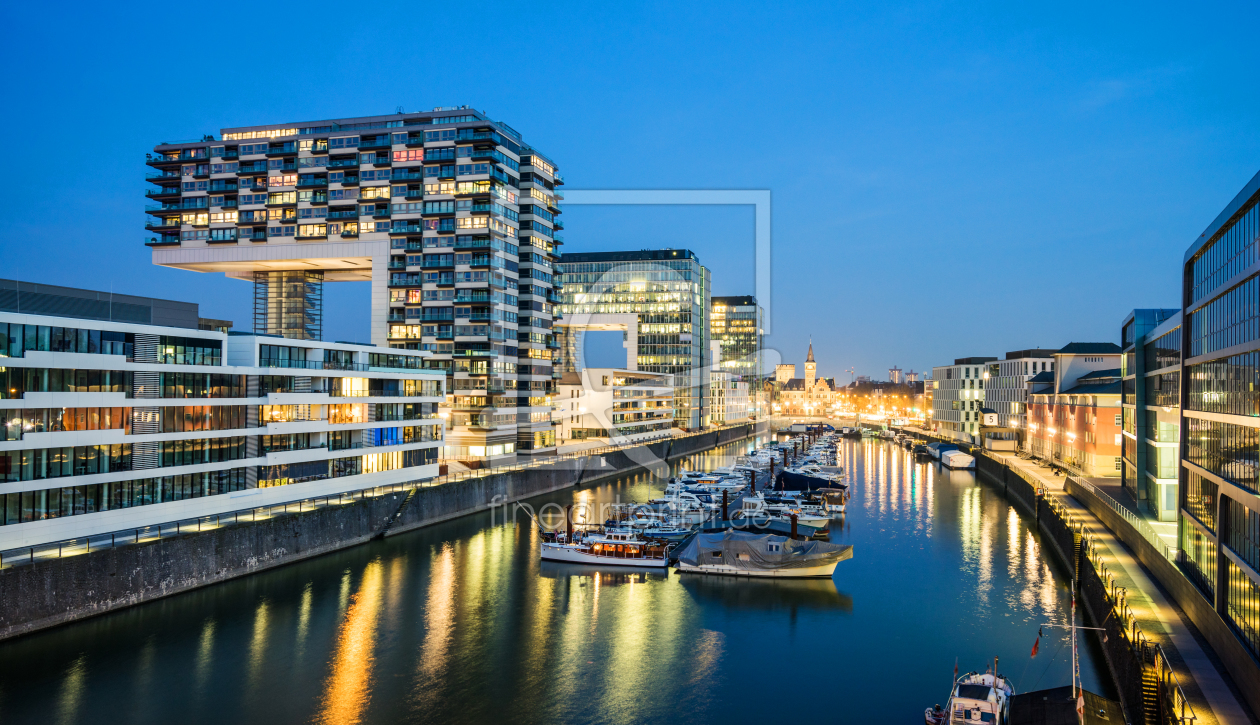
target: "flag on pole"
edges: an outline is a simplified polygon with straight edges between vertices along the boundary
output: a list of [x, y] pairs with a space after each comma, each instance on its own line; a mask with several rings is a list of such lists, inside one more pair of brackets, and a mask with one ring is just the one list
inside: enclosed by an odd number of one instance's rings
[[1085, 720], [1084, 716], [1085, 712], [1085, 703], [1083, 695], [1083, 688], [1078, 690], [1079, 693], [1077, 701], [1077, 713], [1079, 718], [1079, 722], [1083, 724]]
[[1033, 659], [1036, 657], [1039, 651], [1039, 642], [1042, 635], [1041, 627], [1039, 631], [1030, 655]]

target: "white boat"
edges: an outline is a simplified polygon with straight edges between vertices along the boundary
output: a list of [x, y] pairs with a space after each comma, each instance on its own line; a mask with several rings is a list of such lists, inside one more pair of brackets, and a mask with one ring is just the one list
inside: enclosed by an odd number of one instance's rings
[[1010, 700], [1014, 692], [1004, 675], [990, 673], [980, 674], [972, 672], [958, 678], [953, 687], [946, 707], [942, 711], [932, 707], [925, 710], [925, 725], [942, 725], [946, 722], [959, 723], [971, 723], [975, 725], [1004, 725], [1008, 722]]
[[831, 578], [838, 563], [852, 557], [852, 548], [819, 541], [796, 541], [784, 536], [762, 535], [730, 530], [718, 533], [697, 534], [677, 552], [678, 572], [746, 577], [785, 578]]
[[940, 457], [941, 463], [946, 467], [952, 469], [975, 469], [975, 460], [972, 456], [960, 451], [955, 450], [943, 452]]
[[646, 541], [638, 533], [623, 529], [618, 529], [600, 533], [575, 534], [571, 539], [563, 532], [559, 533], [554, 541], [543, 541], [540, 546], [542, 560], [604, 566], [649, 567], [668, 567], [668, 548], [658, 543]]
[[816, 528], [827, 528], [830, 524], [830, 515], [820, 508], [801, 504], [798, 500], [782, 498], [772, 495], [768, 500], [763, 491], [754, 495], [744, 497], [741, 503], [741, 508], [735, 513], [740, 518], [766, 518], [789, 522], [792, 515], [796, 515], [797, 523]]

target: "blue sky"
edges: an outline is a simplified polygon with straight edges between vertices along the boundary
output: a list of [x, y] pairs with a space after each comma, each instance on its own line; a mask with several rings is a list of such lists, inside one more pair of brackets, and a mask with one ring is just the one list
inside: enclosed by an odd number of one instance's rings
[[[507, 122], [558, 162], [569, 188], [765, 188], [773, 194], [773, 346], [799, 365], [810, 334], [824, 375], [849, 369], [880, 378], [891, 364], [919, 370], [959, 357], [1115, 338], [1127, 309], [1176, 304], [1183, 251], [1260, 167], [1260, 114], [1255, 89], [1257, 7], [1254, 3], [1013, 6], [1007, 3], [816, 4], [478, 4], [476, 9], [406, 3], [306, 4], [7, 4], [0, 13], [10, 32], [3, 50], [9, 171], [0, 179], [2, 276], [197, 301], [206, 316], [227, 317], [248, 330], [250, 297], [246, 283], [151, 266], [144, 239], [144, 155], [158, 141], [195, 138], [227, 126], [317, 119], [468, 104]], [[565, 251], [688, 247], [712, 268], [716, 295], [752, 292], [751, 209], [569, 208]], [[367, 339], [366, 285], [328, 285], [326, 337]]]

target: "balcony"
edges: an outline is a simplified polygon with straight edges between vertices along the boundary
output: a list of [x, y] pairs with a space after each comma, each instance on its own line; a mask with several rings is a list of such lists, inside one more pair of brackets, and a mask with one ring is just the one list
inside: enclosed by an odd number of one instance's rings
[[150, 220], [145, 224], [145, 228], [151, 231], [158, 232], [170, 232], [179, 230], [180, 224], [178, 218], [164, 219], [159, 218]]
[[[177, 165], [182, 163], [186, 160], [180, 158], [178, 155], [173, 156], [159, 155], [151, 155], [146, 160], [146, 164], [155, 167], [166, 167], [172, 165]], [[187, 160], [192, 162], [192, 159]]]
[[273, 157], [296, 156], [299, 151], [299, 144], [296, 142], [286, 142], [278, 144], [270, 144], [266, 153], [266, 157]]
[[157, 199], [173, 197], [179, 197], [181, 190], [177, 185], [173, 187], [164, 187], [156, 189], [150, 189], [146, 190], [146, 196], [150, 198]]
[[297, 189], [307, 188], [326, 187], [328, 182], [326, 178], [316, 178], [314, 179], [300, 180], [296, 186]]
[[145, 237], [145, 246], [180, 246], [180, 238], [176, 235], [163, 235], [158, 237]]
[[341, 238], [358, 238], [359, 234], [357, 230], [347, 230], [340, 233]]
[[[423, 231], [422, 227], [418, 225], [395, 225], [390, 228], [389, 232], [391, 235], [404, 234], [421, 234]], [[445, 265], [449, 267], [454, 265]]]
[[173, 172], [163, 171], [164, 172], [145, 175], [146, 180], [150, 182], [157, 182], [165, 180], [177, 180], [181, 178], [181, 174], [177, 171]]

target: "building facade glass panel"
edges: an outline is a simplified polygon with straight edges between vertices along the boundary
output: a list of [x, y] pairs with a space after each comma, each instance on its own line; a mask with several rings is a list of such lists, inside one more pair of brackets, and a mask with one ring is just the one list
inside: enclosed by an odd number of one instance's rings
[[1257, 238], [1260, 233], [1260, 219], [1257, 206], [1253, 203], [1238, 219], [1235, 223], [1216, 235], [1204, 248], [1191, 263], [1191, 303], [1196, 302], [1212, 291], [1249, 267], [1257, 261]]
[[1260, 462], [1260, 432], [1255, 428], [1213, 421], [1186, 417], [1186, 459], [1199, 466], [1253, 492], [1257, 491], [1257, 467]]
[[1260, 352], [1251, 352], [1220, 359], [1188, 367], [1189, 387], [1187, 409], [1252, 417], [1260, 416]]
[[1191, 314], [1189, 323], [1190, 347], [1187, 357], [1193, 357], [1207, 354], [1233, 346], [1253, 341], [1260, 337], [1260, 277], [1252, 277]]
[[1194, 472], [1188, 472], [1186, 480], [1186, 500], [1185, 507], [1187, 511], [1201, 522], [1206, 527], [1214, 532], [1216, 531], [1216, 503], [1219, 488], [1216, 483]]
[[1248, 577], [1246, 573], [1231, 560], [1227, 559], [1226, 606], [1227, 619], [1232, 627], [1249, 649], [1252, 655], [1260, 658], [1260, 585]]
[[1182, 570], [1192, 582], [1196, 585], [1209, 601], [1213, 601], [1214, 597], [1217, 567], [1217, 555], [1216, 545], [1204, 535], [1189, 521], [1182, 521], [1181, 526]]

